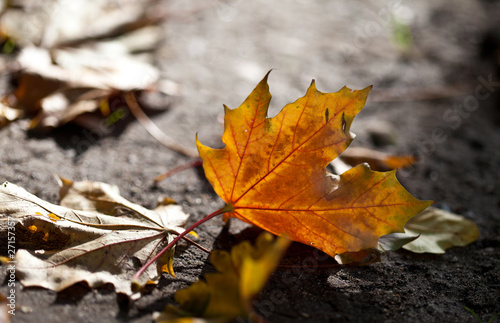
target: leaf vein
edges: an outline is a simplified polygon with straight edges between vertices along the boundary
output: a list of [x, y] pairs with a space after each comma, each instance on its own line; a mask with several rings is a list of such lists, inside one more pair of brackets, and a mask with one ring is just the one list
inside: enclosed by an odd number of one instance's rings
[[[280, 165], [284, 163], [286, 159], [287, 159], [295, 153], [300, 147], [304, 145], [315, 136], [322, 130], [326, 127], [327, 124], [323, 125], [323, 124], [307, 138], [296, 148], [293, 147], [294, 143], [292, 143], [292, 150], [280, 161], [276, 164], [276, 166], [263, 176], [254, 183], [244, 192], [235, 200], [234, 199], [233, 204], [235, 204], [240, 200], [250, 191], [261, 182], [268, 176], [274, 172]], [[345, 141], [350, 137], [347, 137], [342, 140], [337, 143], [340, 143], [344, 141]], [[236, 183], [237, 179], [235, 177], [234, 182]], [[231, 198], [232, 200], [232, 195]]]

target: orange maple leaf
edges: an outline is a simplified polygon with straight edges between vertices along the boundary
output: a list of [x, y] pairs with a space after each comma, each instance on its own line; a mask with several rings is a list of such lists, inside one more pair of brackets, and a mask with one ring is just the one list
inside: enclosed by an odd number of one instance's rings
[[403, 232], [404, 225], [412, 217], [430, 205], [431, 201], [421, 201], [415, 198], [403, 188], [397, 180], [394, 171], [384, 173], [371, 171], [367, 165], [359, 165], [339, 176], [328, 173], [325, 166], [348, 147], [354, 136], [349, 130], [354, 117], [364, 106], [371, 86], [359, 91], [353, 91], [346, 87], [335, 93], [323, 93], [317, 90], [313, 80], [305, 96], [285, 106], [278, 115], [267, 119], [267, 112], [271, 96], [267, 82], [268, 73], [238, 109], [225, 108], [224, 133], [222, 139], [226, 146], [222, 149], [214, 149], [197, 142], [205, 173], [216, 192], [228, 204], [222, 210], [225, 218], [234, 217], [262, 228], [277, 235], [285, 235], [292, 240], [313, 246], [332, 256], [346, 252], [352, 252], [376, 247], [379, 236], [395, 232]]

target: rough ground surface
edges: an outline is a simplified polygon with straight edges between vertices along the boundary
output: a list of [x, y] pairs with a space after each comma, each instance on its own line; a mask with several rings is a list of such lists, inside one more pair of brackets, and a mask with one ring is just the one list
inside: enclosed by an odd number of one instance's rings
[[[492, 40], [499, 35], [500, 3], [493, 1], [421, 1], [396, 4], [385, 1], [245, 1], [215, 2], [203, 9], [178, 19], [173, 18], [164, 23], [165, 41], [156, 53], [157, 63], [166, 77], [182, 85], [182, 94], [168, 111], [153, 118], [158, 126], [184, 145], [194, 148], [195, 132], [204, 144], [220, 147], [222, 103], [236, 108], [270, 68], [275, 68], [270, 77], [273, 115], [286, 103], [301, 97], [314, 77], [321, 92], [333, 92], [345, 85], [358, 90], [373, 83], [374, 89], [365, 108], [355, 120], [352, 131], [358, 135], [353, 145], [377, 148], [388, 152], [417, 154], [421, 160], [415, 167], [398, 175], [403, 185], [418, 198], [435, 200], [439, 206], [461, 214], [476, 222], [482, 234], [478, 241], [464, 248], [453, 248], [443, 255], [418, 255], [403, 251], [386, 254], [382, 262], [364, 267], [345, 268], [335, 267], [327, 259], [322, 266], [314, 266], [314, 252], [295, 246], [287, 267], [279, 268], [255, 304], [257, 311], [270, 322], [382, 321], [387, 322], [472, 322], [476, 319], [464, 308], [469, 307], [486, 321], [500, 310], [500, 154], [499, 63], [492, 60], [494, 48], [500, 49]], [[117, 136], [101, 137], [98, 131], [86, 133], [81, 129], [67, 127], [46, 137], [27, 134], [21, 121], [0, 130], [0, 181], [11, 181], [52, 202], [58, 202], [54, 173], [77, 180], [86, 179], [117, 184], [126, 198], [152, 208], [157, 198], [166, 194], [181, 203], [193, 222], [222, 205], [201, 172], [193, 169], [174, 176], [153, 189], [151, 182], [156, 175], [190, 160], [162, 147], [136, 122], [131, 123]], [[153, 313], [173, 301], [173, 292], [197, 280], [204, 272], [213, 270], [203, 252], [191, 247], [180, 251], [174, 263], [177, 279], [164, 275], [157, 289], [126, 308], [109, 285], [92, 291], [80, 284], [58, 294], [43, 289], [16, 287], [17, 310], [13, 322], [149, 322]], [[199, 227], [201, 243], [209, 248], [228, 248], [242, 238], [255, 238], [257, 233], [233, 221], [227, 231], [219, 218]], [[413, 50], [406, 53], [390, 40], [396, 18], [413, 17], [410, 24], [414, 39]], [[200, 7], [196, 1], [171, 1], [165, 4], [175, 13]], [[425, 90], [440, 91], [457, 83], [461, 88], [433, 101]], [[393, 143], [378, 139], [374, 134], [381, 125], [393, 134]], [[482, 88], [479, 94], [474, 90], [489, 79], [498, 82]], [[6, 295], [5, 273], [2, 269], [0, 291]], [[399, 14], [392, 17], [386, 13], [399, 6]], [[491, 36], [484, 46], [488, 30]]]

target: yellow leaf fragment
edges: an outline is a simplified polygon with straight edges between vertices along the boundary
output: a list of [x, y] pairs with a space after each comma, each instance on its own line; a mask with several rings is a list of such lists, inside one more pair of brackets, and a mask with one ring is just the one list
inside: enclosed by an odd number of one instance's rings
[[13, 260], [8, 257], [4, 256], [0, 256], [0, 263], [5, 264], [6, 264], [11, 261]]
[[165, 258], [166, 263], [161, 267], [161, 271], [164, 272], [165, 272], [171, 275], [175, 278], [176, 277], [175, 274], [173, 266], [173, 260], [175, 253], [175, 248], [172, 248], [166, 252]]
[[[47, 213], [47, 217], [53, 222], [55, 222], [61, 220], [61, 218], [53, 213], [49, 213], [48, 215]], [[39, 212], [35, 212], [35, 214], [40, 216], [44, 216], [43, 214]]]
[[174, 322], [183, 317], [189, 317], [194, 320], [194, 317], [201, 317], [212, 320], [229, 321], [239, 317], [248, 317], [252, 312], [251, 303], [254, 298], [264, 287], [270, 275], [274, 270], [290, 242], [287, 238], [280, 237], [275, 239], [268, 233], [263, 233], [258, 238], [254, 247], [247, 240], [232, 248], [230, 253], [224, 251], [214, 250], [209, 258], [216, 269], [218, 273], [210, 273], [205, 275], [205, 281], [198, 281], [187, 288], [176, 292], [175, 299], [180, 305], [179, 309], [169, 304], [163, 313], [157, 318], [156, 322]]
[[62, 219], [53, 213], [49, 213], [48, 216], [53, 222], [55, 222], [60, 220]]

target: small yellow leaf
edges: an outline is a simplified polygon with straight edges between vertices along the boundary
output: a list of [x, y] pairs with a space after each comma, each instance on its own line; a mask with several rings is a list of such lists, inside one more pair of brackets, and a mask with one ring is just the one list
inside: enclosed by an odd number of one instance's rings
[[163, 197], [160, 201], [159, 199], [158, 205], [166, 205], [177, 204], [176, 200], [173, 199], [168, 197]]
[[252, 313], [251, 302], [264, 286], [290, 242], [287, 238], [280, 237], [274, 240], [270, 233], [263, 233], [258, 237], [255, 247], [246, 241], [232, 248], [231, 252], [215, 250], [211, 253], [210, 260], [218, 272], [206, 274], [205, 281], [198, 281], [186, 289], [178, 291], [175, 296], [175, 300], [180, 304], [180, 308], [167, 306], [164, 312], [157, 318], [156, 322], [176, 322], [181, 317], [200, 317], [219, 320], [223, 322], [232, 320], [238, 317], [249, 317]]
[[11, 261], [13, 260], [8, 257], [4, 256], [0, 256], [0, 263], [5, 264], [6, 264]]
[[[50, 213], [46, 216], [49, 217], [52, 222], [55, 222], [61, 220], [61, 218], [53, 213]], [[35, 214], [41, 216], [45, 216], [42, 213], [38, 212], [35, 213]]]
[[32, 225], [28, 227], [28, 230], [32, 233], [38, 232], [37, 231], [37, 227], [34, 225]]
[[175, 274], [173, 267], [173, 260], [175, 252], [175, 249], [173, 248], [171, 249], [169, 249], [166, 254], [165, 257], [167, 259], [165, 264], [161, 267], [162, 272], [165, 272], [171, 275], [175, 278], [176, 277]]
[[109, 98], [106, 98], [102, 100], [99, 106], [100, 111], [103, 116], [109, 116], [111, 112], [111, 110], [109, 104]]
[[53, 213], [49, 213], [48, 216], [53, 222], [55, 222], [60, 220], [62, 219]]

